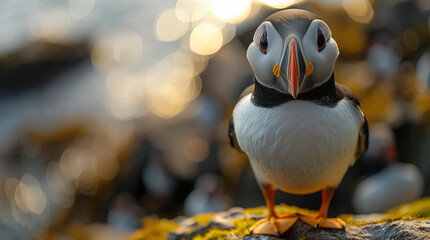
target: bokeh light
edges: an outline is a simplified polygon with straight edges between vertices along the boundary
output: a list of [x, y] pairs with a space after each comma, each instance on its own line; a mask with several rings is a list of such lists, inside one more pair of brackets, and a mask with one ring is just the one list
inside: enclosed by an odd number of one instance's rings
[[126, 69], [124, 68], [116, 68], [112, 70], [111, 71], [106, 80], [106, 89], [110, 97], [117, 99], [127, 98], [129, 96], [133, 86], [132, 85], [132, 76], [130, 72]]
[[365, 24], [370, 22], [373, 18], [374, 13], [373, 8], [369, 1], [367, 0], [342, 0], [342, 4], [347, 15], [353, 20], [357, 22]]
[[82, 149], [78, 147], [71, 147], [64, 151], [61, 157], [60, 162], [60, 169], [62, 173], [67, 179], [72, 180], [77, 180], [82, 174], [87, 164], [87, 153]]
[[168, 9], [160, 14], [156, 21], [155, 26], [155, 34], [158, 40], [168, 42], [177, 40], [183, 36], [186, 32], [188, 28], [189, 24], [187, 22], [179, 21], [175, 9]]
[[260, 1], [268, 6], [272, 7], [273, 8], [279, 9], [286, 8], [293, 5], [298, 4], [304, 1], [305, 0], [260, 0]]
[[190, 49], [194, 52], [201, 55], [210, 55], [216, 52], [221, 48], [223, 41], [223, 36], [220, 28], [212, 23], [201, 23], [194, 28], [191, 34], [190, 39]]
[[208, 156], [209, 152], [209, 146], [208, 142], [204, 139], [200, 137], [192, 137], [185, 142], [183, 149], [183, 153], [187, 160], [192, 161], [190, 162], [197, 163], [202, 161]]
[[15, 204], [15, 190], [19, 183], [19, 180], [15, 178], [7, 178], [4, 185], [4, 192], [6, 196], [10, 203]]
[[205, 17], [209, 12], [209, 0], [177, 0], [175, 9], [178, 20], [185, 22], [193, 22], [198, 21]]
[[102, 69], [107, 69], [115, 60], [114, 53], [115, 46], [114, 48], [114, 43], [110, 40], [102, 38], [97, 41], [92, 48], [91, 55], [91, 60], [93, 65], [97, 68]]
[[193, 67], [192, 62], [184, 63], [186, 62], [177, 63], [182, 58], [187, 60], [187, 56], [182, 53], [177, 53], [169, 56], [165, 59], [154, 64], [149, 71], [146, 79], [147, 83], [147, 88], [148, 108], [155, 114], [163, 118], [170, 118], [180, 113], [188, 104], [191, 101], [197, 97], [200, 91], [200, 86], [199, 78], [194, 76]]
[[97, 176], [102, 179], [105, 180], [109, 180], [114, 179], [117, 175], [119, 171], [119, 164], [118, 160], [114, 157], [108, 156], [104, 156], [100, 157], [97, 163]]
[[210, 0], [210, 6], [211, 12], [218, 18], [223, 21], [231, 23], [239, 23], [247, 18], [251, 10], [251, 0], [237, 0], [233, 1], [229, 0]]
[[174, 55], [174, 66], [176, 71], [181, 74], [185, 76], [192, 77], [197, 75], [200, 73], [195, 71], [194, 62], [193, 57], [188, 54], [182, 51], [177, 51]]
[[55, 161], [50, 163], [47, 167], [46, 171], [46, 175], [45, 177], [49, 187], [54, 191], [54, 201], [59, 205], [64, 208], [71, 208], [74, 202], [75, 188], [75, 182], [70, 180], [63, 175], [61, 171], [59, 162]]
[[227, 44], [228, 43], [233, 40], [236, 35], [236, 25], [232, 24], [228, 24], [224, 26], [221, 31], [222, 31], [223, 39], [223, 45]]
[[71, 23], [71, 18], [68, 11], [60, 8], [51, 8], [35, 14], [29, 22], [29, 26], [32, 33], [36, 38], [43, 38], [51, 42], [55, 42], [64, 41], [69, 36]]
[[139, 64], [141, 61], [143, 53], [143, 46], [142, 39], [138, 33], [134, 31], [123, 31], [125, 32], [120, 32], [115, 35], [114, 46], [114, 58], [120, 65], [128, 67], [133, 67]]
[[94, 6], [96, 0], [69, 0], [69, 9], [71, 17], [77, 20], [87, 17], [91, 12]]
[[[426, 148], [430, 129], [429, 17], [430, 5], [427, 1], [353, 0], [188, 0], [162, 1], [98, 1], [94, 0], [40, 1], [3, 0], [0, 11], [5, 26], [0, 28], [0, 108], [2, 115], [0, 146], [0, 196], [0, 239], [59, 239], [80, 238], [90, 232], [94, 239], [117, 236], [99, 232], [92, 226], [100, 225], [125, 235], [140, 226], [142, 216], [155, 212], [161, 217], [172, 218], [184, 213], [183, 203], [197, 181], [199, 175], [209, 172], [219, 173], [229, 191], [219, 199], [233, 195], [238, 206], [253, 204], [247, 196], [253, 195], [243, 184], [251, 181], [249, 164], [245, 157], [230, 148], [227, 132], [230, 116], [242, 90], [253, 82], [253, 73], [246, 59], [246, 50], [259, 23], [275, 11], [287, 8], [301, 8], [313, 11], [329, 25], [340, 50], [334, 73], [336, 81], [349, 87], [359, 99], [370, 126], [378, 121], [394, 129], [399, 146], [399, 161], [414, 162], [422, 171], [428, 184], [430, 169], [427, 159], [430, 153]], [[210, 199], [221, 192], [203, 196]]]
[[29, 174], [25, 174], [21, 179], [15, 190], [15, 200], [18, 207], [24, 212], [30, 212], [36, 214], [42, 214], [46, 207], [46, 198], [44, 193], [41, 188], [39, 181], [33, 176]]

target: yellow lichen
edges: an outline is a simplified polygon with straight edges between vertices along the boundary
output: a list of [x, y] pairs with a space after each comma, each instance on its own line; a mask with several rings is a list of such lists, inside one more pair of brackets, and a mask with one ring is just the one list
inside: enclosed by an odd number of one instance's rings
[[134, 233], [130, 236], [129, 236], [128, 240], [153, 240], [166, 239], [169, 233], [175, 230], [179, 227], [178, 223], [174, 221], [170, 221], [166, 219], [159, 219], [155, 217], [144, 217], [142, 221], [143, 227]]
[[355, 226], [361, 226], [380, 223], [393, 221], [398, 220], [424, 220], [423, 218], [419, 218], [407, 216], [389, 216], [376, 220], [367, 222], [365, 221], [355, 221], [353, 217], [355, 216], [351, 214], [343, 214], [339, 216], [346, 224], [346, 225]]
[[258, 221], [260, 221], [258, 219], [248, 218], [241, 218], [233, 221], [234, 228], [225, 230], [215, 229], [211, 229], [203, 236], [199, 235], [193, 238], [193, 240], [209, 240], [224, 239], [229, 236], [241, 238], [249, 234], [252, 226]]
[[243, 237], [249, 234], [250, 231], [252, 226], [257, 222], [259, 221], [259, 219], [247, 218], [241, 218], [236, 220], [235, 221], [234, 219], [233, 224], [236, 228], [232, 230], [232, 233], [235, 235], [239, 237]]
[[193, 240], [211, 240], [224, 239], [231, 234], [231, 231], [229, 230], [211, 229], [203, 236], [199, 235], [198, 235], [193, 238]]
[[267, 208], [263, 206], [259, 206], [261, 207], [250, 208], [244, 209], [244, 214], [251, 214], [266, 215], [267, 213]]
[[[430, 220], [430, 196], [416, 201], [412, 203], [402, 205], [387, 211], [388, 216], [379, 220], [367, 222], [359, 222], [354, 220], [354, 215], [350, 214], [345, 214], [338, 216], [349, 225], [360, 226], [398, 220]], [[267, 207], [257, 207], [255, 208], [249, 208], [244, 210], [245, 217], [243, 218], [237, 219], [232, 222], [232, 229], [226, 229], [222, 230], [218, 229], [211, 229], [203, 236], [199, 235], [193, 238], [193, 240], [211, 240], [224, 239], [228, 237], [232, 239], [236, 238], [241, 238], [249, 234], [251, 227], [260, 219], [252, 218], [248, 215], [267, 215]], [[179, 228], [179, 224], [177, 222], [164, 219], [160, 219], [153, 217], [145, 217], [143, 220], [143, 228], [139, 230], [130, 236], [129, 240], [144, 240], [166, 239], [169, 233]], [[293, 213], [298, 213], [310, 215], [315, 215], [317, 211], [313, 211], [283, 204], [275, 206], [276, 212], [281, 215]], [[192, 218], [194, 222], [198, 223], [193, 229], [208, 225], [216, 213], [198, 214]], [[300, 240], [305, 240], [304, 238]]]
[[205, 213], [203, 214], [199, 214], [194, 216], [193, 218], [194, 222], [195, 222], [201, 225], [208, 225], [211, 220], [215, 214], [216, 213]]
[[[290, 206], [285, 204], [275, 205], [275, 211], [279, 214], [281, 215], [295, 213], [299, 213], [309, 215], [314, 215], [318, 212], [312, 210], [300, 208], [295, 206]], [[250, 214], [267, 215], [268, 212], [266, 207], [262, 206], [260, 207], [244, 209], [244, 214]]]
[[418, 200], [414, 202], [401, 205], [397, 207], [391, 209], [386, 212], [389, 214], [399, 216], [405, 216], [423, 218], [429, 218], [430, 216], [430, 197], [426, 197]]
[[401, 205], [397, 207], [391, 209], [386, 212], [389, 216], [380, 219], [376, 221], [362, 222], [355, 221], [352, 214], [345, 214], [338, 216], [348, 225], [362, 226], [364, 225], [375, 224], [384, 222], [388, 222], [398, 220], [430, 220], [430, 197], [420, 199], [414, 202], [406, 204]]
[[281, 204], [276, 206], [275, 205], [275, 210], [278, 214], [282, 215], [284, 214], [299, 213], [305, 215], [313, 215], [317, 214], [317, 211], [307, 209], [303, 208], [300, 208], [296, 206], [290, 206], [285, 204]]

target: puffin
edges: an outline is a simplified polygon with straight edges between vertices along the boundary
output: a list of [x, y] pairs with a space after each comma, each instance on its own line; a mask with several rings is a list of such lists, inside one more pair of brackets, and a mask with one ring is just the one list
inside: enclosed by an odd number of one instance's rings
[[[347, 170], [358, 159], [363, 156], [368, 146], [368, 125], [357, 98], [347, 87], [334, 82], [334, 66], [339, 53], [338, 47], [327, 24], [316, 15], [308, 11], [299, 9], [287, 9], [272, 14], [259, 25], [247, 50], [246, 56], [254, 73], [254, 84], [245, 89], [235, 107], [230, 120], [228, 133], [231, 145], [248, 156], [251, 167], [264, 196], [269, 215], [255, 224], [251, 230], [251, 234], [263, 234], [281, 236], [299, 220], [316, 228], [345, 229], [345, 224], [340, 218], [327, 218], [330, 201]], [[282, 215], [276, 213], [274, 201], [275, 190], [302, 195], [322, 191], [322, 202], [317, 215], [292, 214]]]

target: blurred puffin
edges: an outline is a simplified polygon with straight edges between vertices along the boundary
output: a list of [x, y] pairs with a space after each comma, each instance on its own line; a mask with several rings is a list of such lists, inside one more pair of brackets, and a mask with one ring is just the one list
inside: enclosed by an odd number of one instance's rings
[[[327, 218], [328, 207], [334, 191], [341, 181], [348, 168], [360, 157], [364, 155], [368, 144], [368, 131], [367, 122], [360, 108], [359, 102], [348, 88], [334, 82], [333, 68], [340, 52], [327, 24], [314, 14], [304, 10], [290, 9], [277, 12], [268, 17], [257, 29], [247, 51], [247, 58], [255, 75], [255, 83], [243, 92], [230, 120], [229, 135], [232, 146], [246, 153], [263, 194], [268, 208], [268, 217], [258, 222], [250, 232], [254, 234], [282, 235], [299, 219], [314, 227], [344, 229], [344, 222], [337, 218]], [[295, 214], [281, 216], [276, 213], [274, 207], [274, 191], [277, 189], [294, 194], [308, 194], [322, 190], [322, 203], [318, 214], [314, 216]]]

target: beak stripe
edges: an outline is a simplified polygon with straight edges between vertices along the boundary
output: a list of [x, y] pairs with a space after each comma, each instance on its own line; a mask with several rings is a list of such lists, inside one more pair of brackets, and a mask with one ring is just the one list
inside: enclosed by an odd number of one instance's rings
[[292, 39], [289, 53], [288, 64], [288, 78], [290, 82], [289, 85], [289, 91], [291, 95], [295, 98], [297, 97], [298, 93], [297, 94], [298, 86], [297, 88], [298, 82], [298, 74], [299, 76], [298, 69], [298, 65], [296, 51], [295, 40], [293, 40]]

